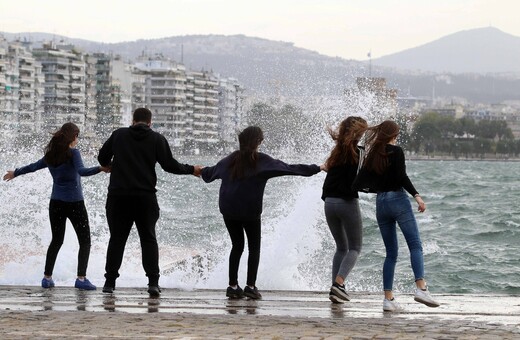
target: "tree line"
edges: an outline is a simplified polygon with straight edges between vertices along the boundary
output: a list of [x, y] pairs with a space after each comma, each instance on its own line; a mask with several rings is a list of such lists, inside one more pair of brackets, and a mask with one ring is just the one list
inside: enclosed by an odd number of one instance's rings
[[520, 140], [515, 140], [512, 132], [505, 121], [489, 120], [482, 120], [476, 121], [470, 117], [455, 118], [451, 116], [442, 115], [434, 112], [422, 114], [415, 122], [412, 128], [408, 130], [408, 122], [404, 119], [398, 119], [402, 131], [400, 143], [408, 150], [417, 153], [432, 156], [436, 154], [448, 155], [457, 158], [461, 157], [470, 158], [483, 158], [487, 154], [492, 154], [498, 157], [506, 158], [512, 156], [518, 156], [520, 152]]

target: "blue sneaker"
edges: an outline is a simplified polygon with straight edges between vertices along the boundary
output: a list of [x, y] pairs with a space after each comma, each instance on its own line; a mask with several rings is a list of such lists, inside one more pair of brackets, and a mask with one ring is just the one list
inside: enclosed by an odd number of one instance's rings
[[48, 279], [44, 277], [41, 282], [42, 289], [43, 288], [51, 288], [55, 286], [55, 284], [52, 278]]
[[82, 282], [80, 279], [76, 279], [75, 284], [75, 288], [77, 288], [83, 290], [96, 290], [96, 286], [92, 284], [89, 280], [85, 278]]

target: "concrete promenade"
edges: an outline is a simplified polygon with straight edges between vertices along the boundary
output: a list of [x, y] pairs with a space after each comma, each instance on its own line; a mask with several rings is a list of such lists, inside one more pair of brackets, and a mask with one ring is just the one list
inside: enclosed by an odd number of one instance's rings
[[0, 286], [0, 339], [250, 339], [520, 339], [520, 296], [490, 295], [483, 296], [465, 295], [434, 295], [442, 304], [437, 308], [430, 308], [415, 302], [411, 294], [395, 294], [405, 311], [398, 313], [383, 313], [381, 294], [365, 293], [351, 293], [352, 301], [342, 305], [331, 304], [327, 297], [327, 292], [278, 291], [262, 291], [264, 300], [227, 300], [224, 290], [206, 290], [184, 291], [173, 289], [164, 289], [160, 298], [154, 299], [149, 297], [144, 288], [117, 288], [114, 294], [105, 294], [100, 291], [82, 291], [67, 287], [58, 287], [50, 289], [28, 286]]

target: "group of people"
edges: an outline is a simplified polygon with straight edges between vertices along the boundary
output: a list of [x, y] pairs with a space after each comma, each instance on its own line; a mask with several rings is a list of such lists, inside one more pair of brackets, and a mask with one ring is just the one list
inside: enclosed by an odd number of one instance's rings
[[[393, 296], [393, 282], [398, 253], [397, 224], [401, 230], [408, 245], [416, 287], [413, 299], [430, 307], [438, 307], [439, 303], [435, 301], [429, 292], [424, 277], [424, 267], [422, 245], [417, 224], [410, 201], [406, 192], [413, 196], [418, 205], [418, 212], [424, 212], [427, 207], [406, 173], [405, 157], [402, 148], [396, 145], [400, 127], [394, 121], [388, 120], [370, 128], [362, 117], [349, 117], [341, 122], [337, 131], [329, 131], [336, 143], [325, 164], [327, 175], [324, 182], [322, 198], [325, 202], [325, 216], [336, 245], [332, 266], [332, 284], [329, 295], [331, 302], [342, 303], [350, 299], [345, 287], [345, 280], [357, 261], [362, 245], [362, 220], [358, 200], [360, 191], [376, 193], [376, 218], [386, 250], [386, 256], [383, 267], [383, 287], [384, 291], [383, 310], [392, 312], [403, 310]], [[357, 146], [364, 135], [364, 147]]]
[[[270, 178], [287, 175], [310, 176], [326, 170], [322, 196], [325, 203], [325, 217], [337, 247], [332, 262], [332, 284], [328, 298], [334, 303], [344, 303], [350, 299], [345, 286], [345, 281], [356, 263], [362, 247], [362, 219], [358, 201], [358, 191], [377, 193], [376, 210], [377, 220], [386, 249], [386, 257], [383, 268], [384, 311], [397, 311], [401, 308], [393, 296], [392, 287], [398, 250], [396, 222], [404, 235], [408, 245], [417, 288], [414, 295], [415, 300], [432, 307], [440, 305], [429, 294], [424, 277], [422, 246], [416, 221], [407, 192], [415, 198], [421, 212], [425, 211], [425, 204], [406, 174], [404, 152], [396, 143], [400, 127], [390, 120], [370, 128], [362, 117], [349, 117], [341, 122], [338, 129], [329, 131], [336, 144], [324, 164], [287, 164], [259, 151], [264, 136], [260, 127], [248, 126], [239, 135], [239, 148], [213, 166], [206, 167], [179, 163], [173, 156], [166, 137], [151, 129], [152, 112], [145, 107], [134, 110], [132, 126], [115, 130], [101, 148], [98, 155], [99, 166], [86, 168], [77, 149], [79, 130], [74, 123], [66, 123], [52, 137], [45, 150], [43, 158], [34, 163], [7, 172], [2, 179], [9, 181], [18, 176], [45, 168], [49, 169], [53, 179], [49, 210], [52, 238], [47, 253], [42, 288], [54, 287], [52, 276], [55, 261], [64, 239], [66, 219], [70, 219], [78, 238], [79, 246], [76, 289], [95, 290], [95, 286], [85, 277], [90, 251], [90, 228], [82, 192], [80, 176], [90, 176], [102, 172], [110, 173], [106, 206], [106, 214], [110, 235], [106, 256], [104, 293], [113, 293], [123, 259], [124, 250], [131, 228], [135, 224], [141, 243], [143, 268], [148, 278], [148, 293], [153, 297], [160, 296], [159, 252], [155, 228], [160, 214], [156, 194], [157, 177], [155, 167], [157, 163], [168, 173], [183, 175], [194, 175], [209, 183], [220, 178], [219, 208], [232, 243], [229, 259], [229, 285], [226, 291], [226, 297], [261, 299], [256, 283], [260, 257], [262, 204], [266, 183]], [[240, 260], [245, 244], [244, 231], [248, 242], [247, 280], [243, 289], [239, 286], [238, 273]], [[366, 150], [358, 145], [364, 136]]]

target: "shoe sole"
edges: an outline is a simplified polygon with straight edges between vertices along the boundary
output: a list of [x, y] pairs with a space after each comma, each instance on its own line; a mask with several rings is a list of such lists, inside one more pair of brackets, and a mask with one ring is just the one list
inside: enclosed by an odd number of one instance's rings
[[347, 301], [340, 299], [340, 298], [336, 296], [331, 294], [330, 296], [329, 294], [329, 300], [334, 303], [339, 304], [343, 304]]
[[103, 293], [109, 293], [109, 294], [113, 293], [114, 289], [115, 288], [110, 287], [106, 288], [108, 287], [104, 287], [102, 290]]
[[341, 290], [334, 286], [332, 286], [331, 290], [335, 296], [339, 297], [341, 299], [346, 301], [350, 301], [350, 297], [343, 292]]
[[159, 297], [160, 295], [160, 291], [148, 289], [150, 290], [147, 291], [151, 297]]
[[251, 299], [258, 300], [262, 299], [262, 297], [260, 296], [255, 295], [251, 294], [244, 293], [244, 296], [247, 297]]
[[386, 312], [400, 312], [404, 310], [402, 309], [384, 309], [383, 307], [383, 311]]
[[435, 308], [440, 306], [440, 304], [436, 302], [433, 302], [421, 299], [420, 297], [414, 297], [414, 299], [415, 301], [423, 304], [429, 307]]

